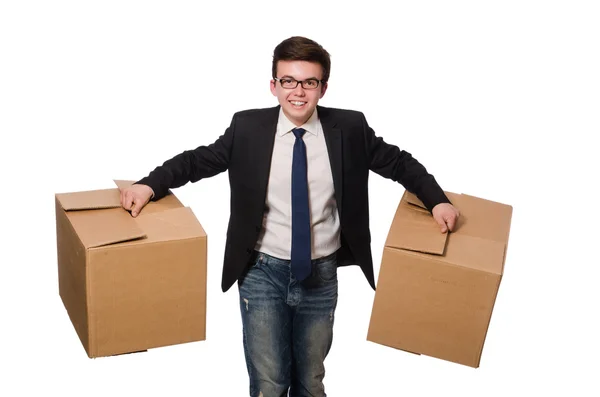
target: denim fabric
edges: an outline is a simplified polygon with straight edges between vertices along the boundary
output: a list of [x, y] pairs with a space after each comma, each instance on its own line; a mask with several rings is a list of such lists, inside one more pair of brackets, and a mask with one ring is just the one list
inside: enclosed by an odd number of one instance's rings
[[336, 254], [312, 261], [312, 274], [300, 284], [291, 273], [290, 261], [278, 259], [263, 253], [257, 253], [256, 258], [244, 279], [239, 283], [240, 303], [243, 327], [243, 344], [250, 381], [250, 397], [278, 397], [287, 396], [294, 397], [308, 396], [319, 397], [326, 396], [323, 383], [325, 372], [324, 361], [332, 345], [334, 317], [338, 294], [337, 269]]

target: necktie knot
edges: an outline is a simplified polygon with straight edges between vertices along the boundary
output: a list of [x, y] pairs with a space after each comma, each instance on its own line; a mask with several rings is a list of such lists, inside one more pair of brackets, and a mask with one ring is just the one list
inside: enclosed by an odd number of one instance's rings
[[296, 138], [302, 138], [306, 130], [302, 128], [293, 128], [292, 131]]

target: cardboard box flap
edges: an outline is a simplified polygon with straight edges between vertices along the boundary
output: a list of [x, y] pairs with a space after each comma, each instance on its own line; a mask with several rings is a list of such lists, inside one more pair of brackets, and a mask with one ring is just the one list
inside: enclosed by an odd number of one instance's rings
[[121, 207], [120, 200], [120, 190], [112, 188], [114, 189], [107, 189], [56, 194], [56, 197], [64, 210], [67, 211], [77, 210], [96, 209], [117, 208]]
[[144, 213], [144, 209], [136, 219], [137, 224], [146, 234], [148, 242], [157, 241], [168, 241], [199, 237], [206, 237], [206, 233], [189, 207], [169, 209], [164, 211], [151, 213]]
[[[144, 207], [140, 213], [140, 215], [146, 215], [152, 213], [161, 212], [169, 209], [180, 208], [184, 207], [177, 197], [169, 191], [169, 193], [164, 197], [157, 201], [151, 201]], [[119, 189], [123, 189], [133, 184], [136, 181], [122, 180], [113, 180]]]
[[75, 211], [66, 213], [69, 219], [85, 247], [92, 248], [127, 241], [139, 239], [146, 237], [146, 235], [139, 227], [134, 219], [128, 212], [121, 208], [113, 208], [111, 209], [84, 211]]
[[429, 212], [420, 210], [415, 208], [405, 200], [406, 196], [404, 196], [398, 207], [385, 244], [387, 247], [404, 249], [432, 254], [443, 255], [448, 233], [441, 233], [439, 227]]
[[460, 212], [460, 215], [458, 227], [456, 231], [457, 234], [472, 236], [504, 243], [508, 243], [512, 214], [512, 206], [464, 194], [451, 198], [455, 206]]
[[453, 264], [498, 275], [502, 275], [503, 271], [505, 248], [505, 244], [497, 241], [459, 234], [450, 233], [444, 257], [444, 261]]
[[127, 180], [114, 180], [112, 181], [116, 184], [119, 189], [119, 190], [123, 189], [132, 185], [135, 181]]

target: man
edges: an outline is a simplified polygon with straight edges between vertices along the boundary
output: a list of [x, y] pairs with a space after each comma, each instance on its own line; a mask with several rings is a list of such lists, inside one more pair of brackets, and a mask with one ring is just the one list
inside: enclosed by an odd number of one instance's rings
[[452, 230], [459, 215], [435, 180], [418, 161], [409, 154], [375, 136], [361, 112], [316, 106], [326, 92], [330, 69], [329, 53], [315, 42], [304, 37], [292, 37], [279, 44], [274, 50], [271, 91], [278, 99], [279, 107], [236, 112], [226, 132], [212, 144], [179, 154], [121, 193], [121, 204], [136, 217], [149, 200], [159, 200], [171, 189], [209, 177], [228, 170], [231, 190], [231, 209], [224, 258], [222, 288], [224, 292], [238, 281], [243, 328], [243, 343], [250, 382], [250, 395], [268, 397], [291, 396], [324, 396], [324, 361], [332, 344], [334, 315], [337, 302], [337, 267], [354, 264], [360, 266], [371, 287], [375, 288], [370, 242], [368, 194], [368, 174], [372, 171], [398, 182], [422, 200], [444, 232]]

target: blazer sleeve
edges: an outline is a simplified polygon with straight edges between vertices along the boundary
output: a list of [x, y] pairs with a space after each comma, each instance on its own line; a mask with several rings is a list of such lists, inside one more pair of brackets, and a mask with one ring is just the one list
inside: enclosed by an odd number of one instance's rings
[[363, 114], [362, 116], [363, 130], [370, 170], [386, 178], [391, 179], [401, 184], [410, 192], [416, 195], [423, 203], [430, 212], [438, 203], [450, 203], [450, 201], [435, 179], [433, 175], [429, 174], [424, 166], [408, 152], [400, 149], [397, 146], [386, 143], [381, 137], [377, 137], [374, 131], [368, 124]]
[[234, 115], [230, 125], [223, 134], [213, 143], [207, 146], [200, 146], [192, 150], [187, 150], [166, 161], [160, 166], [157, 167], [147, 176], [134, 183], [150, 186], [154, 192], [153, 201], [157, 201], [166, 195], [169, 189], [180, 187], [189, 182], [196, 182], [204, 178], [211, 177], [227, 170], [230, 162], [231, 150], [233, 145], [236, 115]]

